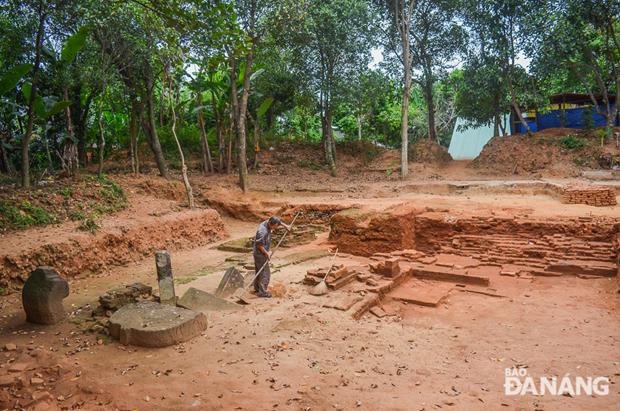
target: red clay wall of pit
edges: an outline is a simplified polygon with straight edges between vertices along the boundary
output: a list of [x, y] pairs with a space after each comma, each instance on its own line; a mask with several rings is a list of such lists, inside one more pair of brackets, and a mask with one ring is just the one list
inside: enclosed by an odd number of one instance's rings
[[224, 237], [226, 233], [223, 223], [218, 212], [212, 209], [194, 210], [168, 214], [133, 226], [119, 229], [103, 229], [95, 234], [77, 232], [70, 238], [60, 241], [54, 241], [12, 254], [0, 253], [0, 284], [17, 284], [24, 281], [32, 270], [39, 266], [48, 265], [57, 269], [63, 276], [70, 277], [83, 274], [103, 272], [108, 269], [144, 259], [160, 249], [174, 250], [194, 248], [214, 242]]

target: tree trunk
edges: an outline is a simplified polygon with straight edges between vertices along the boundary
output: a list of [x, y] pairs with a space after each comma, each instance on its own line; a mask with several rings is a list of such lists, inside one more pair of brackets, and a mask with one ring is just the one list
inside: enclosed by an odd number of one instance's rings
[[231, 124], [228, 129], [227, 135], [228, 133], [227, 154], [226, 169], [226, 173], [229, 174], [232, 172], [232, 152], [233, 146], [232, 148], [233, 134], [233, 125]]
[[98, 146], [98, 175], [101, 179], [103, 175], [103, 168], [105, 145], [105, 139], [103, 121], [103, 100], [105, 93], [105, 86], [104, 86], [99, 107], [98, 118], [99, 133]]
[[330, 104], [326, 102], [326, 108], [324, 112], [322, 120], [323, 128], [323, 134], [325, 149], [325, 154], [326, 158], [332, 177], [337, 177], [337, 172], [335, 160], [335, 153], [333, 137], [332, 120], [332, 116]]
[[130, 148], [130, 157], [131, 161], [132, 173], [136, 175], [139, 174], [139, 166], [138, 143], [138, 138], [140, 119], [142, 110], [141, 105], [136, 98], [132, 98], [131, 105], [131, 109], [129, 123], [129, 132], [130, 140], [129, 144]]
[[408, 174], [408, 117], [411, 82], [411, 68], [409, 44], [408, 29], [404, 33], [402, 41], [403, 45], [404, 78], [403, 91], [403, 98], [401, 112], [401, 178], [406, 178]]
[[195, 208], [193, 195], [193, 191], [188, 178], [187, 167], [185, 160], [183, 151], [176, 133], [176, 114], [174, 106], [172, 83], [171, 79], [169, 77], [169, 101], [171, 110], [172, 118], [172, 132], [178, 149], [181, 162], [181, 168], [183, 180], [185, 187], [187, 195], [188, 201], [188, 205], [191, 209]]
[[[159, 126], [162, 127], [164, 126], [164, 122], [165, 100], [165, 80], [162, 76], [161, 91], [160, 97], [159, 118]], [[164, 67], [164, 73], [167, 73], [168, 69], [166, 64]]]
[[87, 163], [86, 142], [87, 144], [87, 124], [88, 116], [91, 106], [94, 93], [92, 92], [89, 94], [83, 107], [81, 105], [81, 86], [74, 90], [74, 106], [75, 110], [72, 110], [75, 137], [77, 141], [77, 154], [79, 163], [82, 167], [86, 167]]
[[228, 157], [227, 168], [227, 173], [231, 173], [232, 149], [232, 141], [235, 136], [237, 131], [237, 127], [239, 116], [239, 106], [237, 84], [237, 66], [236, 57], [233, 55], [231, 58], [231, 73], [230, 77], [231, 87], [231, 108], [230, 119], [231, 117], [230, 132]]
[[362, 119], [361, 115], [357, 115], [356, 118], [358, 133], [358, 141], [361, 141], [362, 139]]
[[54, 169], [53, 168], [53, 164], [51, 151], [49, 143], [49, 138], [47, 126], [46, 127], [44, 133], [45, 146], [46, 150], [47, 162], [47, 172], [51, 174]]
[[250, 79], [252, 73], [253, 57], [255, 45], [254, 42], [246, 58], [245, 75], [244, 73], [243, 90], [241, 100], [239, 104], [239, 112], [237, 121], [238, 151], [238, 159], [239, 183], [240, 187], [245, 194], [249, 187], [248, 180], [247, 157], [246, 116], [248, 102], [251, 84]]
[[[5, 135], [0, 132], [0, 172], [10, 174], [14, 171], [6, 149], [4, 145]], [[6, 136], [6, 141], [9, 142], [11, 138], [10, 139], [10, 133]], [[9, 126], [8, 131], [9, 133], [11, 132], [11, 128]]]
[[214, 114], [216, 131], [218, 147], [218, 169], [220, 173], [224, 173], [224, 160], [225, 146], [221, 117], [214, 94], [212, 92], [211, 97], [212, 108]]
[[433, 87], [432, 80], [427, 72], [427, 78], [425, 81], [424, 92], [427, 108], [429, 139], [435, 141], [439, 144], [436, 127], [435, 118]]
[[151, 81], [151, 85], [146, 89], [147, 93], [146, 98], [148, 121], [143, 121], [143, 128], [149, 139], [149, 145], [154, 155], [160, 175], [166, 179], [169, 179], [166, 163], [158, 136], [156, 126], [154, 102], [153, 85]]
[[256, 118], [248, 114], [251, 121], [252, 121], [253, 127], [252, 149], [251, 168], [256, 169], [258, 162], [259, 141], [260, 123], [260, 117], [257, 112]]
[[516, 94], [514, 89], [511, 76], [508, 76], [507, 82], [508, 80], [509, 89], [511, 97], [511, 103], [514, 111], [518, 118], [520, 122], [524, 127], [528, 136], [528, 137], [532, 137], [532, 133], [527, 122], [524, 118], [522, 114], [516, 98]]
[[34, 107], [37, 90], [39, 73], [43, 43], [46, 14], [44, 7], [44, 2], [41, 0], [39, 2], [39, 21], [36, 38], [35, 47], [35, 60], [33, 68], [33, 73], [27, 113], [28, 120], [26, 129], [22, 141], [21, 155], [22, 159], [21, 172], [21, 184], [23, 188], [30, 188], [30, 182], [29, 146], [32, 136], [35, 116]]
[[[67, 172], [77, 180], [79, 177], [79, 164], [76, 145], [74, 139], [74, 131], [71, 114], [70, 106], [67, 106], [64, 111], [68, 138], [65, 142], [63, 149], [63, 153], [64, 161], [68, 167]], [[65, 85], [63, 88], [63, 97], [65, 101], [69, 101], [68, 87]]]
[[[199, 108], [197, 116], [199, 128], [201, 135], [201, 140], [202, 162], [203, 170], [204, 174], [206, 174], [213, 171], [213, 165], [205, 127], [205, 123], [203, 109]], [[200, 107], [202, 104], [202, 97], [201, 93], [197, 93], [197, 105]]]

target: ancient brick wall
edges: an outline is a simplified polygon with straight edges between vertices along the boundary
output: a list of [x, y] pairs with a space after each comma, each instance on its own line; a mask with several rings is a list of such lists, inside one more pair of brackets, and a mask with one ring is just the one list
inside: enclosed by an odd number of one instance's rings
[[438, 252], [443, 247], [452, 245], [453, 240], [462, 235], [478, 236], [482, 238], [487, 235], [505, 235], [516, 238], [529, 239], [536, 239], [556, 235], [564, 237], [573, 238], [588, 242], [606, 242], [610, 247], [617, 232], [619, 223], [615, 219], [590, 217], [581, 217], [557, 219], [536, 219], [529, 217], [501, 217], [485, 216], [463, 217], [452, 216], [446, 213], [433, 212], [418, 214], [415, 218], [416, 249], [429, 253]]
[[569, 186], [560, 190], [560, 200], [566, 204], [583, 204], [595, 206], [613, 206], [617, 205], [615, 190], [611, 187], [597, 186]]
[[365, 256], [369, 256], [377, 252], [387, 252], [415, 248], [415, 241], [414, 218], [416, 210], [408, 206], [398, 206], [391, 209], [379, 212], [370, 212], [357, 209], [346, 210], [336, 214], [331, 218], [329, 240], [337, 246], [340, 252]]

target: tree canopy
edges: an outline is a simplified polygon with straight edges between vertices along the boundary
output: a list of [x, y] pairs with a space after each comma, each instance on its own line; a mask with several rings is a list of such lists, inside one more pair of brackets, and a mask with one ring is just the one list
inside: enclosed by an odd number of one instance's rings
[[[493, 124], [497, 135], [511, 132], [502, 117], [512, 111], [529, 132], [522, 111], [544, 106], [550, 94], [576, 92], [590, 94], [597, 110], [607, 119], [608, 134], [618, 114], [616, 101], [620, 101], [620, 4], [612, 0], [554, 0], [543, 3], [525, 0], [413, 0], [391, 1], [365, 0], [223, 0], [133, 0], [119, 3], [84, 0], [0, 0], [0, 172], [13, 175], [24, 189], [49, 174], [77, 177], [85, 166], [96, 163], [100, 175], [108, 158], [128, 158], [128, 172], [139, 173], [153, 165], [161, 176], [170, 178], [172, 170], [180, 170], [190, 194], [189, 173], [239, 173], [239, 186], [245, 191], [251, 186], [247, 175], [260, 166], [260, 151], [282, 140], [322, 143], [327, 167], [336, 176], [338, 141], [365, 140], [402, 150], [401, 175], [407, 176], [407, 145], [417, 139], [428, 138], [447, 145], [457, 116], [464, 117], [471, 125]], [[200, 159], [200, 170], [190, 169], [187, 159]]]

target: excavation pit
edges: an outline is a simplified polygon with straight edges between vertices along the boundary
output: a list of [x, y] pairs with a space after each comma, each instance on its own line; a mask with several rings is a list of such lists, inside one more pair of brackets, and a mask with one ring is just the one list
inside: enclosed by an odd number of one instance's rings
[[[357, 319], [372, 307], [384, 305], [385, 310], [375, 310], [381, 316], [392, 311], [395, 302], [432, 307], [437, 307], [453, 293], [464, 292], [495, 297], [515, 296], [524, 291], [522, 285], [539, 277], [575, 276], [583, 279], [616, 277], [618, 273], [618, 245], [620, 241], [620, 223], [613, 219], [604, 217], [530, 218], [526, 216], [509, 216], [454, 215], [447, 212], [419, 210], [407, 203], [383, 211], [349, 210], [336, 214], [331, 221], [330, 241], [340, 250], [355, 256], [355, 263], [337, 265], [327, 277], [326, 282], [332, 292], [328, 305], [350, 312]], [[308, 271], [304, 283], [310, 285], [317, 284], [327, 271], [325, 267]]]

